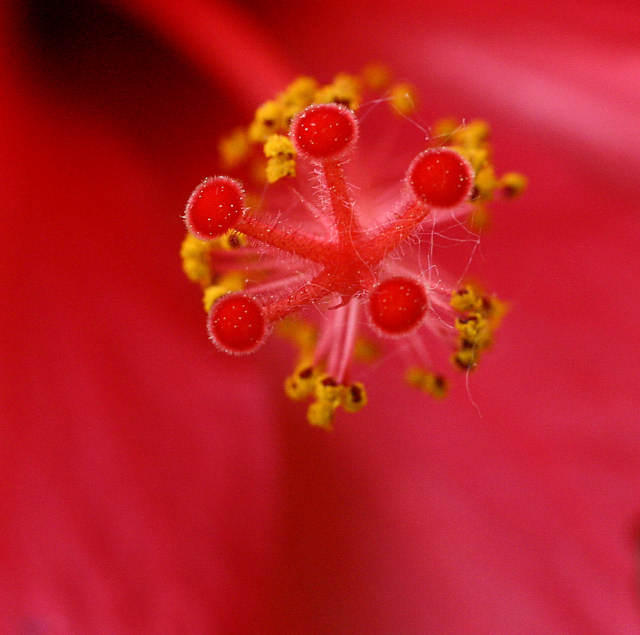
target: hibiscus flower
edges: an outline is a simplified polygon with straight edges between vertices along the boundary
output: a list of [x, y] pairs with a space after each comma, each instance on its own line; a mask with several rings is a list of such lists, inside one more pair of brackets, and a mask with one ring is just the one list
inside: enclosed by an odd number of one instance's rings
[[[1, 8], [3, 101], [2, 198], [5, 219], [1, 245], [4, 310], [2, 315], [0, 624], [7, 633], [446, 632], [495, 633], [633, 632], [638, 629], [633, 532], [640, 482], [636, 376], [633, 279], [639, 206], [638, 155], [637, 6], [557, 3], [543, 9], [532, 3], [334, 3], [180, 3], [121, 0], [116, 7], [77, 1], [58, 4], [32, 0]], [[381, 369], [370, 376], [370, 405], [328, 433], [306, 426], [298, 405], [287, 400], [280, 385], [292, 362], [289, 345], [273, 339], [253, 357], [228, 359], [208, 345], [196, 293], [183, 279], [177, 254], [183, 231], [177, 218], [193, 185], [214, 171], [217, 137], [250, 117], [255, 107], [301, 71], [323, 78], [381, 59], [420, 88], [424, 120], [445, 116], [486, 119], [492, 124], [498, 168], [526, 172], [531, 188], [518, 206], [498, 206], [472, 271], [512, 304], [497, 343], [467, 387], [460, 381], [445, 402], [430, 402]]]

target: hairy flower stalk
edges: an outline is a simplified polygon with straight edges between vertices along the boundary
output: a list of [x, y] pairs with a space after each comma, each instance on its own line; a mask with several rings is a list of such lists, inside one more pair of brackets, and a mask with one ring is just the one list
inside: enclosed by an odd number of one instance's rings
[[[441, 121], [418, 155], [406, 157], [404, 181], [395, 203], [359, 202], [347, 172], [360, 136], [360, 114], [387, 101], [395, 114], [407, 118], [415, 108], [415, 90], [406, 84], [391, 84], [389, 71], [376, 66], [367, 68], [360, 77], [339, 74], [328, 86], [320, 86], [311, 78], [299, 78], [281, 94], [259, 107], [249, 129], [238, 129], [221, 142], [221, 159], [230, 173], [243, 177], [219, 176], [206, 178], [192, 193], [183, 216], [189, 233], [181, 249], [186, 275], [202, 285], [210, 339], [220, 350], [234, 355], [256, 352], [275, 325], [299, 347], [299, 361], [285, 383], [286, 394], [295, 399], [312, 399], [306, 415], [311, 424], [330, 429], [337, 408], [356, 413], [368, 402], [364, 386], [351, 377], [354, 359], [372, 357], [376, 351], [370, 336], [393, 343], [404, 342], [412, 360], [406, 373], [407, 382], [439, 399], [447, 393], [446, 379], [432, 369], [429, 340], [438, 340], [450, 347], [453, 364], [466, 372], [476, 367], [481, 353], [489, 348], [505, 306], [472, 284], [457, 285], [439, 272], [432, 261], [433, 240], [441, 226], [467, 218], [473, 228], [487, 223], [486, 203], [498, 193], [509, 198], [524, 190], [524, 177], [514, 173], [496, 179], [491, 160], [487, 125], [479, 121], [462, 127], [458, 122]], [[429, 248], [424, 265], [424, 244]]]

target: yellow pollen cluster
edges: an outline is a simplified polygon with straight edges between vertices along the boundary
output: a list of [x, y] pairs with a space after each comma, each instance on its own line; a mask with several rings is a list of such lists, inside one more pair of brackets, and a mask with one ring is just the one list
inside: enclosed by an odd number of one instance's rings
[[285, 392], [290, 399], [297, 400], [302, 400], [311, 397], [314, 392], [317, 379], [317, 370], [308, 362], [301, 362], [296, 367], [293, 373], [286, 378], [284, 384]]
[[519, 173], [514, 172], [504, 173], [499, 182], [500, 184], [501, 190], [506, 198], [514, 198], [522, 194], [526, 188], [528, 182], [526, 177]]
[[215, 239], [210, 243], [213, 249], [219, 249], [227, 251], [237, 249], [247, 245], [247, 239], [245, 235], [240, 232], [231, 229], [217, 239]]
[[211, 282], [211, 273], [209, 257], [209, 252], [211, 247], [209, 242], [200, 240], [189, 234], [187, 234], [181, 246], [180, 254], [182, 261], [183, 270], [190, 281], [199, 283], [203, 286], [208, 286]]
[[507, 304], [495, 298], [484, 295], [479, 288], [472, 284], [468, 284], [452, 294], [451, 305], [460, 315], [456, 320], [454, 325], [458, 333], [458, 350], [454, 353], [452, 360], [457, 366], [463, 369], [472, 369], [476, 367], [482, 352], [490, 348], [493, 340], [493, 332], [498, 328], [503, 317], [507, 310]]
[[205, 312], [209, 311], [213, 303], [219, 298], [227, 293], [235, 291], [241, 291], [244, 287], [245, 281], [245, 277], [238, 272], [230, 272], [217, 279], [215, 283], [206, 287], [203, 292], [203, 304]]
[[363, 383], [357, 382], [347, 385], [337, 383], [332, 377], [326, 374], [318, 374], [314, 371], [311, 378], [312, 386], [311, 391], [304, 396], [312, 396], [316, 398], [309, 406], [307, 412], [307, 420], [313, 426], [320, 427], [328, 430], [332, 429], [332, 424], [336, 410], [340, 407], [347, 412], [354, 413], [362, 409], [367, 404], [367, 395]]
[[348, 385], [340, 384], [330, 376], [320, 371], [308, 362], [301, 362], [296, 367], [293, 373], [286, 378], [284, 385], [287, 396], [294, 400], [314, 399], [307, 409], [307, 419], [310, 424], [319, 427], [330, 429], [336, 411], [340, 406], [347, 412], [355, 413], [364, 407], [368, 401], [363, 383], [357, 382]]
[[443, 375], [437, 374], [416, 366], [408, 369], [405, 376], [405, 379], [409, 385], [422, 391], [437, 399], [444, 399], [448, 391], [448, 383], [446, 379]]
[[474, 187], [471, 199], [474, 209], [470, 219], [472, 227], [479, 230], [487, 227], [490, 220], [486, 203], [494, 198], [496, 192], [500, 192], [504, 197], [513, 198], [519, 195], [526, 189], [527, 179], [523, 175], [513, 172], [505, 174], [498, 178], [492, 161], [492, 150], [490, 142], [490, 127], [484, 120], [475, 120], [465, 124], [453, 119], [441, 119], [434, 127], [434, 132], [439, 144], [445, 144], [455, 150], [468, 160], [472, 166], [475, 174]]
[[344, 73], [339, 73], [334, 79], [332, 83], [318, 89], [314, 98], [314, 103], [328, 103], [332, 102], [347, 106], [353, 110], [357, 110], [360, 105], [362, 97], [362, 87], [361, 80], [357, 76]]
[[295, 176], [295, 160], [296, 152], [292, 143], [288, 137], [283, 135], [275, 134], [269, 137], [264, 145], [264, 153], [268, 160], [266, 168], [266, 175], [268, 183], [274, 183], [286, 176]]
[[248, 134], [250, 142], [257, 143], [264, 142], [271, 135], [283, 131], [285, 123], [282, 105], [276, 100], [269, 100], [258, 107], [255, 113], [254, 119], [249, 128]]
[[181, 247], [181, 256], [183, 269], [188, 278], [194, 282], [199, 283], [203, 290], [203, 308], [208, 312], [212, 305], [218, 298], [227, 293], [240, 290], [244, 287], [245, 281], [244, 275], [236, 270], [218, 276], [212, 272], [210, 254], [216, 250], [232, 250], [246, 245], [247, 241], [245, 236], [239, 232], [232, 230], [211, 241], [202, 241], [187, 233]]

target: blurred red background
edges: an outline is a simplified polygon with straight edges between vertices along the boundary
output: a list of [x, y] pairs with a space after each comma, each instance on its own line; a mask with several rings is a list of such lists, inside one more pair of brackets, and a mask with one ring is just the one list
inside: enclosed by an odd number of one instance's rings
[[[640, 440], [636, 277], [640, 210], [639, 7], [635, 2], [598, 3], [470, 2], [248, 2], [122, 0], [115, 2], [29, 0], [1, 5], [2, 221], [0, 257], [3, 306], [0, 327], [0, 626], [5, 633], [426, 633], [626, 633], [639, 631], [634, 520], [640, 508]], [[444, 404], [428, 402], [386, 374], [370, 379], [371, 405], [327, 434], [306, 426], [301, 408], [284, 398], [280, 384], [292, 361], [287, 345], [273, 340], [253, 358], [229, 360], [208, 345], [197, 291], [183, 278], [177, 251], [184, 231], [178, 217], [193, 184], [214, 171], [217, 135], [248, 118], [257, 104], [301, 71], [327, 80], [337, 71], [354, 70], [380, 59], [420, 87], [426, 120], [445, 115], [486, 118], [493, 126], [498, 170], [519, 169], [530, 177], [530, 191], [519, 203], [498, 208], [473, 272], [513, 304], [495, 348], [471, 383], [481, 419], [459, 384]]]

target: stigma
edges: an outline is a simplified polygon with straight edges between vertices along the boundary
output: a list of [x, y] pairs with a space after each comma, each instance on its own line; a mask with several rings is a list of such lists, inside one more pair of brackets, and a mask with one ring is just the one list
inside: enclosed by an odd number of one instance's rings
[[[440, 400], [446, 394], [447, 380], [435, 369], [429, 351], [434, 341], [448, 350], [454, 366], [469, 373], [490, 346], [506, 305], [474, 285], [448, 279], [431, 260], [435, 232], [444, 222], [468, 223], [470, 233], [486, 223], [488, 202], [495, 196], [514, 197], [524, 189], [525, 178], [513, 172], [498, 178], [491, 162], [487, 125], [478, 121], [466, 126], [445, 119], [424, 140], [424, 147], [405, 159], [393, 202], [386, 195], [376, 202], [374, 190], [364, 203], [355, 196], [357, 185], [348, 174], [362, 140], [361, 118], [382, 103], [400, 121], [412, 117], [417, 101], [415, 89], [404, 82], [394, 83], [388, 69], [373, 64], [359, 76], [341, 74], [325, 87], [310, 78], [300, 77], [275, 98], [259, 106], [249, 127], [236, 129], [220, 143], [221, 161], [228, 174], [207, 177], [193, 191], [183, 216], [188, 233], [182, 248], [184, 273], [203, 288], [209, 338], [220, 351], [236, 356], [256, 352], [274, 331], [292, 341], [299, 352], [294, 371], [284, 381], [286, 395], [295, 400], [310, 400], [306, 415], [310, 424], [331, 430], [336, 411], [358, 412], [370, 401], [363, 383], [354, 379], [354, 369], [363, 359], [376, 357], [378, 340], [390, 346], [400, 345], [407, 360], [406, 382]], [[425, 260], [424, 246], [432, 246]]]

